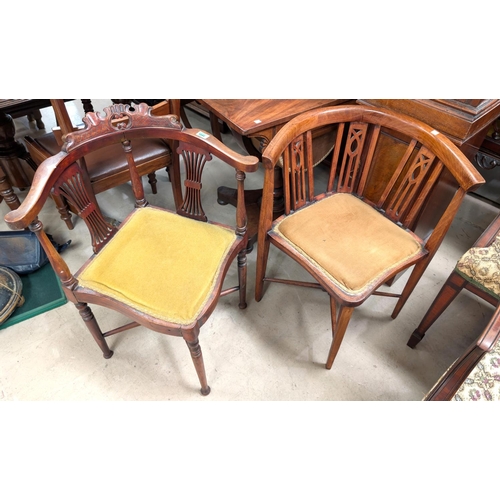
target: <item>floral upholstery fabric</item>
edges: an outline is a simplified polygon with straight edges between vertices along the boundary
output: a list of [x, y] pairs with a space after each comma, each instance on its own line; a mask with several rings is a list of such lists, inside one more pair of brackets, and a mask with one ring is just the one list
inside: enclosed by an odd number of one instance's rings
[[463, 383], [452, 399], [454, 401], [500, 401], [500, 342], [497, 340], [491, 351], [487, 352]]
[[495, 239], [491, 245], [484, 248], [478, 247], [474, 247], [467, 251], [458, 262], [456, 269], [465, 279], [472, 280], [481, 287], [498, 298], [500, 298], [500, 234]]

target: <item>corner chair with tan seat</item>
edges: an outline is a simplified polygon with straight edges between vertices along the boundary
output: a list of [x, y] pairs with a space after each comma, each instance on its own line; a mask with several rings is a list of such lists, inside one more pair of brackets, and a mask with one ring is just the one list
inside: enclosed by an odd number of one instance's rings
[[[274, 283], [317, 288], [328, 293], [330, 299], [332, 340], [325, 368], [331, 368], [355, 308], [361, 306], [372, 294], [397, 299], [391, 318], [396, 318], [439, 248], [467, 192], [485, 182], [470, 162], [449, 139], [422, 122], [398, 113], [362, 105], [345, 105], [310, 111], [296, 117], [281, 128], [263, 152], [263, 164], [265, 171], [263, 198], [259, 224], [256, 287], [256, 301], [262, 300], [267, 286]], [[313, 158], [313, 138], [328, 131], [333, 140], [326, 182], [319, 184]], [[286, 278], [267, 263], [272, 249], [281, 251], [296, 262], [312, 276], [312, 281]], [[275, 169], [281, 169], [283, 180], [284, 215], [273, 221]], [[380, 289], [410, 267], [411, 271], [401, 293]], [[434, 209], [433, 200], [446, 201], [441, 211]]]

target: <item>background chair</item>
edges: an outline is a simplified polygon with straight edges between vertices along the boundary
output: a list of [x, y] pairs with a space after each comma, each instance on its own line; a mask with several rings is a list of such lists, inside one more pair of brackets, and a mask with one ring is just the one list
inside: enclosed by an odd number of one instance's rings
[[[438, 249], [467, 191], [482, 183], [482, 178], [462, 153], [444, 136], [425, 124], [400, 114], [360, 105], [323, 108], [302, 114], [291, 121], [280, 130], [263, 153], [265, 172], [263, 199], [259, 225], [256, 288], [256, 300], [260, 301], [264, 294], [264, 282], [275, 282], [324, 289], [330, 296], [333, 338], [326, 365], [330, 369], [336, 356], [354, 309], [372, 295], [382, 295], [399, 299], [391, 316], [396, 317], [407, 300]], [[316, 281], [312, 283], [266, 275], [271, 243], [293, 259], [312, 275]], [[314, 181], [319, 167], [313, 168], [312, 139], [328, 131], [333, 138], [330, 168], [327, 181], [322, 185]], [[282, 171], [285, 214], [273, 222], [274, 170], [278, 166]], [[413, 270], [400, 294], [378, 291], [379, 287], [413, 265]], [[446, 201], [439, 212], [434, 201]]]
[[[20, 208], [7, 214], [5, 219], [10, 228], [30, 228], [38, 237], [56, 273], [59, 277], [68, 300], [73, 302], [106, 358], [113, 355], [105, 339], [122, 331], [141, 325], [158, 332], [184, 338], [189, 348], [201, 385], [203, 395], [210, 393], [198, 338], [200, 329], [213, 311], [220, 296], [239, 291], [239, 308], [246, 308], [246, 215], [243, 197], [245, 173], [258, 169], [258, 158], [237, 154], [202, 130], [183, 128], [176, 116], [154, 116], [146, 103], [131, 107], [119, 103], [104, 109], [105, 114], [89, 113], [84, 117], [85, 129], [66, 135], [62, 151], [44, 161], [36, 171], [32, 187]], [[136, 207], [118, 228], [108, 223], [102, 216], [86, 169], [78, 163], [79, 159], [112, 144], [118, 146], [129, 167]], [[50, 193], [56, 194], [77, 210], [89, 229], [94, 253], [74, 275], [68, 266], [49, 241], [37, 216]], [[173, 145], [172, 181], [176, 212], [154, 207], [146, 201], [134, 154], [135, 143], [145, 139], [163, 139]], [[235, 168], [238, 189], [241, 196], [236, 212], [235, 226], [209, 222], [201, 204], [202, 175], [206, 163], [213, 155]], [[101, 331], [88, 303], [96, 304], [122, 313], [133, 321], [105, 333]], [[222, 291], [224, 279], [231, 264], [236, 258], [238, 265], [238, 284]], [[184, 190], [180, 182], [179, 154], [183, 160], [185, 171]]]
[[[116, 144], [88, 154], [80, 159], [82, 166], [87, 169], [94, 193], [96, 194], [130, 181], [130, 176], [127, 163], [124, 157], [119, 153], [120, 145]], [[63, 99], [51, 99], [52, 106], [59, 126], [51, 132], [35, 139], [28, 135], [24, 138], [27, 148], [34, 162], [39, 165], [46, 159], [56, 154], [60, 151], [65, 135], [79, 129], [71, 121]], [[134, 152], [139, 176], [147, 175], [153, 193], [157, 194], [156, 179], [156, 171], [164, 168], [168, 171], [172, 161], [171, 154], [171, 146], [161, 139], [153, 139], [147, 138], [137, 142]], [[70, 211], [75, 212], [74, 207], [69, 206], [60, 198], [55, 195], [53, 197], [62, 218], [70, 230], [73, 228], [72, 217]], [[153, 114], [159, 115], [178, 114], [179, 110], [178, 101], [162, 101], [153, 107]], [[86, 109], [89, 109], [89, 100], [86, 100]]]
[[497, 307], [496, 311], [479, 339], [471, 345], [461, 357], [457, 359], [424, 398], [425, 401], [500, 401], [500, 307]]
[[29, 122], [32, 123], [34, 122], [39, 130], [45, 129], [45, 126], [43, 122], [41, 112], [39, 108], [35, 108], [18, 113], [12, 113], [11, 116], [13, 118], [18, 118], [26, 116]]
[[473, 246], [460, 259], [436, 297], [417, 328], [412, 334], [407, 345], [413, 348], [422, 340], [426, 332], [464, 288], [496, 307], [500, 301], [500, 213], [478, 239]]

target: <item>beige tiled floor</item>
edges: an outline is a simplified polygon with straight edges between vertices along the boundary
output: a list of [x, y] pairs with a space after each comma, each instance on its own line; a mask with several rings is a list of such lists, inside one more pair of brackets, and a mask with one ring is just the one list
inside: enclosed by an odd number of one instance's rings
[[[491, 315], [493, 308], [465, 292], [455, 302], [415, 350], [408, 348], [406, 342], [459, 257], [467, 250], [495, 216], [498, 208], [472, 197], [468, 197], [437, 255], [397, 320], [389, 318], [394, 303], [391, 298], [373, 297], [356, 310], [331, 372], [324, 369], [331, 336], [328, 297], [321, 291], [270, 285], [261, 303], [254, 301], [255, 251], [248, 256], [249, 273], [248, 308], [241, 312], [233, 295], [221, 299], [217, 309], [203, 329], [200, 339], [212, 393], [206, 398], [199, 395], [197, 378], [187, 349], [182, 340], [161, 335], [139, 328], [111, 338], [109, 342], [116, 354], [108, 361], [103, 358], [72, 304], [68, 304], [22, 323], [0, 331], [0, 401], [58, 400], [139, 401], [150, 400], [213, 401], [419, 401], [450, 364], [479, 334]], [[40, 217], [46, 229], [58, 241], [73, 240], [66, 256], [74, 270], [89, 248], [83, 223], [77, 222], [74, 231], [67, 231], [50, 199]], [[99, 195], [107, 215], [120, 219], [122, 204], [130, 202], [130, 187], [126, 185]], [[233, 207], [220, 207], [215, 200], [216, 186], [233, 182], [230, 170], [222, 166], [214, 169], [207, 182], [213, 184], [212, 198], [206, 200], [209, 209], [233, 217]], [[173, 204], [168, 178], [164, 172], [159, 172], [158, 195], [149, 195], [150, 200], [167, 207]], [[286, 273], [300, 272], [293, 263], [276, 252], [272, 252], [270, 265]], [[95, 307], [94, 312], [105, 328], [123, 324], [118, 315]], [[22, 118], [16, 120], [18, 136], [41, 133]], [[260, 172], [248, 177], [247, 187], [259, 187], [263, 178]], [[49, 109], [42, 111], [47, 130], [53, 125], [53, 113]], [[207, 129], [209, 121], [191, 114], [195, 126]], [[0, 230], [7, 230], [2, 218], [9, 208], [3, 202], [0, 206]], [[80, 104], [70, 103], [69, 107], [75, 118], [81, 115]], [[225, 135], [226, 144], [238, 147], [230, 135]], [[93, 100], [97, 110], [109, 101]], [[398, 291], [405, 281], [404, 277], [393, 286]], [[22, 200], [26, 193], [17, 191]]]

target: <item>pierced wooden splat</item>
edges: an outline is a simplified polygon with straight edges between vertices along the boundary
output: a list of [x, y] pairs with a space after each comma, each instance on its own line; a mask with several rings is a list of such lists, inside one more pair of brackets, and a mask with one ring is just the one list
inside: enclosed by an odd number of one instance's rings
[[202, 206], [201, 195], [201, 190], [202, 186], [201, 179], [206, 162], [211, 160], [212, 156], [208, 151], [191, 144], [180, 142], [176, 152], [183, 157], [186, 176], [184, 183], [185, 188], [182, 205], [177, 211], [181, 215], [189, 217], [196, 220], [207, 221], [207, 217]]
[[358, 174], [362, 160], [363, 149], [367, 136], [368, 124], [364, 123], [356, 123], [354, 122], [350, 124], [344, 146], [344, 153], [342, 162], [338, 176], [337, 192], [344, 192], [351, 193], [355, 191], [358, 178]]
[[[401, 156], [397, 156], [393, 167], [387, 164], [387, 169], [394, 168], [383, 191], [375, 196], [371, 193], [366, 201], [386, 213], [387, 217], [408, 227], [416, 220], [427, 197], [438, 180], [443, 168], [442, 163], [437, 163], [436, 156], [414, 139], [405, 144], [401, 151]], [[365, 189], [371, 181], [372, 171], [377, 177], [379, 169], [385, 169], [384, 161], [392, 161], [393, 158], [381, 158], [378, 152], [383, 129], [380, 125], [355, 122], [341, 122], [336, 125], [334, 144], [329, 177], [327, 187], [328, 192], [354, 193], [362, 198], [366, 197]], [[290, 142], [283, 152], [283, 184], [286, 194], [284, 201], [286, 214], [301, 207], [314, 197], [312, 142], [314, 138], [314, 132], [309, 131]]]
[[87, 173], [75, 163], [68, 167], [58, 180], [53, 189], [54, 194], [63, 198], [74, 208], [78, 216], [82, 218], [89, 229], [94, 253], [98, 253], [116, 232], [116, 228], [107, 223], [100, 210], [90, 185], [90, 181]]
[[343, 137], [344, 133], [345, 123], [339, 123], [337, 126], [337, 130], [335, 144], [333, 149], [333, 153], [332, 158], [329, 178], [327, 186], [327, 191], [329, 192], [333, 191], [336, 180], [339, 159], [342, 142]]
[[[398, 162], [391, 177], [380, 196], [372, 200], [373, 204], [384, 211], [391, 220], [402, 223], [406, 226], [411, 225], [416, 218], [427, 196], [438, 179], [443, 169], [442, 163], [434, 165], [436, 157], [426, 148], [413, 139], [409, 143]], [[381, 133], [381, 126], [354, 122], [349, 124], [345, 132], [346, 123], [338, 123], [336, 142], [333, 151], [330, 175], [328, 183], [328, 191], [355, 193], [361, 197], [365, 196], [365, 188], [369, 180]]]
[[[384, 208], [388, 217], [395, 221], [403, 221], [409, 207], [412, 207], [412, 213], [416, 211], [415, 201], [422, 191], [429, 192], [432, 186], [426, 186], [426, 182], [431, 181], [432, 185], [437, 178], [435, 174], [437, 169], [434, 169], [433, 174], [429, 179], [429, 173], [433, 164], [436, 156], [423, 146], [418, 145], [417, 141], [412, 140], [386, 188], [378, 205]], [[412, 157], [411, 163], [407, 169], [408, 163]]]
[[305, 205], [307, 201], [313, 198], [314, 194], [313, 165], [313, 156], [312, 135], [310, 130], [307, 133], [297, 137], [285, 150], [283, 160], [284, 165], [283, 170], [283, 188], [288, 194], [285, 198], [285, 213], [289, 214], [291, 210], [296, 210]]
[[345, 192], [350, 193], [356, 192], [360, 196], [362, 196], [367, 181], [380, 133], [381, 127], [377, 125], [371, 126], [366, 123], [359, 123], [357, 122], [349, 123], [346, 131], [346, 123], [341, 122], [337, 126], [335, 144], [333, 148], [333, 152], [329, 178], [327, 187], [327, 191]]

